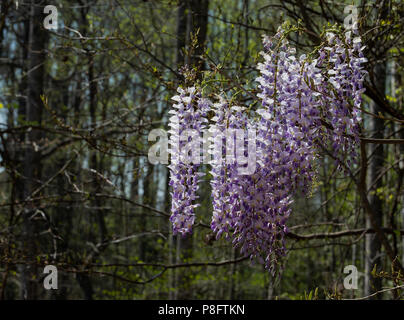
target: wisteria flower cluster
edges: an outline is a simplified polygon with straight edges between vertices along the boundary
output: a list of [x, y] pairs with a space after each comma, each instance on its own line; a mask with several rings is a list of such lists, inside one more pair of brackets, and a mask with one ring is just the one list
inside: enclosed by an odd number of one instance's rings
[[[200, 93], [193, 87], [185, 89], [178, 88], [178, 95], [171, 98], [177, 102], [169, 112], [173, 114], [170, 118], [170, 147], [171, 161], [169, 166], [170, 172], [170, 179], [169, 184], [172, 188], [172, 204], [170, 221], [172, 222], [174, 234], [180, 233], [182, 236], [192, 232], [192, 227], [195, 220], [195, 208], [199, 205], [194, 201], [199, 197], [197, 196], [199, 178], [204, 174], [198, 171], [200, 161], [187, 161], [189, 153], [193, 151], [185, 148], [189, 141], [184, 141], [180, 138], [184, 136], [191, 139], [194, 144], [199, 143], [198, 135], [203, 129], [207, 121], [206, 117], [209, 106], [209, 101], [202, 98]], [[198, 159], [199, 154], [193, 154], [193, 159]]]
[[360, 107], [362, 99], [362, 94], [365, 90], [363, 84], [365, 73], [362, 68], [362, 64], [367, 61], [363, 53], [364, 48], [361, 44], [361, 38], [357, 36], [352, 39], [352, 32], [347, 32], [342, 39], [333, 33], [326, 33], [327, 42], [319, 51], [319, 57], [318, 64], [323, 67], [323, 75], [325, 80], [318, 89], [321, 94], [322, 106], [322, 111], [325, 119], [330, 126], [324, 126], [326, 131], [327, 140], [331, 142], [331, 151], [338, 164], [345, 163], [349, 166], [351, 162], [357, 160], [356, 147], [359, 142]]
[[[241, 253], [257, 260], [273, 273], [278, 269], [280, 260], [285, 254], [285, 236], [288, 231], [286, 226], [294, 196], [299, 191], [306, 192], [310, 190], [316, 173], [316, 160], [320, 152], [326, 150], [340, 164], [350, 165], [351, 161], [355, 161], [360, 127], [360, 108], [365, 72], [362, 65], [366, 60], [363, 55], [363, 47], [358, 36], [352, 38], [351, 31], [345, 34], [330, 32], [326, 33], [324, 41], [317, 51], [309, 55], [296, 56], [296, 51], [286, 39], [287, 29], [280, 28], [273, 38], [263, 37], [263, 62], [258, 64], [260, 75], [257, 79], [259, 106], [256, 110], [247, 112], [246, 107], [230, 103], [223, 95], [214, 103], [202, 97], [201, 90], [193, 88], [178, 89], [179, 94], [174, 97], [173, 115], [170, 119], [171, 165], [170, 185], [172, 189], [172, 220], [174, 232], [184, 235], [191, 232], [194, 221], [199, 178], [203, 174], [198, 172], [199, 162], [189, 163], [182, 161], [184, 142], [180, 138], [183, 131], [192, 129], [199, 138], [203, 130], [209, 130], [209, 151], [212, 156], [210, 165], [213, 211], [211, 227], [218, 238], [222, 236], [232, 241], [233, 245], [240, 248]], [[254, 131], [256, 164], [254, 173], [242, 174], [239, 169], [246, 163], [238, 163], [241, 157], [231, 157], [225, 148], [236, 145], [240, 148], [236, 135], [228, 135], [229, 130]], [[241, 153], [245, 156], [252, 152], [247, 147], [249, 141], [243, 140], [241, 144]], [[211, 112], [215, 115], [208, 120], [207, 113]], [[195, 143], [202, 143], [198, 137]]]

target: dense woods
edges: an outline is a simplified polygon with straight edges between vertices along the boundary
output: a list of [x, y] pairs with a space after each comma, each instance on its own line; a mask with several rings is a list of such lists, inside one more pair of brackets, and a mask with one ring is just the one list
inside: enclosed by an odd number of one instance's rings
[[[404, 299], [404, 177], [403, 30], [404, 4], [398, 0], [351, 1], [189, 0], [79, 0], [75, 1], [1, 0], [0, 20], [0, 299], [379, 299]], [[198, 190], [199, 202], [193, 233], [184, 237], [174, 233], [170, 220], [172, 189], [169, 185], [170, 171], [166, 164], [152, 164], [147, 156], [155, 140], [148, 134], [154, 129], [167, 129], [176, 88], [197, 84], [207, 90], [212, 98], [219, 90], [236, 103], [252, 110], [258, 109], [257, 99], [260, 53], [263, 49], [262, 35], [273, 36], [285, 21], [297, 29], [288, 35], [289, 43], [297, 48], [298, 54], [309, 54], [321, 46], [324, 27], [342, 28], [355, 20], [364, 47], [366, 77], [360, 112], [362, 118], [356, 162], [344, 164], [346, 170], [339, 170], [335, 159], [325, 150], [318, 155], [316, 176], [306, 195], [295, 195], [285, 237], [287, 251], [278, 274], [274, 275], [222, 238], [217, 238], [211, 228], [212, 206], [208, 164], [200, 165], [205, 174]], [[56, 265], [58, 273], [58, 290], [46, 290], [43, 285], [46, 265]], [[358, 272], [358, 287], [350, 290], [344, 284], [346, 266], [355, 266]], [[57, 13], [49, 29], [44, 23], [46, 5], [53, 5]]]

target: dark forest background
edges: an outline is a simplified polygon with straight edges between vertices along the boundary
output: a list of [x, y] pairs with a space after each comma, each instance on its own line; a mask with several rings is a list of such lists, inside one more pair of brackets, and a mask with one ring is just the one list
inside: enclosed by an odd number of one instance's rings
[[[341, 298], [402, 299], [404, 279], [404, 203], [403, 8], [402, 1], [354, 1], [184, 0], [127, 0], [29, 1], [1, 0], [0, 35], [0, 299], [308, 299]], [[284, 20], [301, 25], [306, 31], [292, 35], [290, 40], [301, 53], [311, 51], [317, 46], [323, 26], [336, 23], [343, 24], [345, 6], [358, 5], [359, 29], [366, 47], [368, 77], [363, 106], [363, 134], [359, 164], [351, 168], [354, 176], [348, 177], [335, 170], [334, 162], [325, 155], [321, 158], [316, 185], [309, 198], [296, 198], [287, 239], [288, 253], [282, 275], [275, 279], [259, 264], [253, 265], [227, 242], [215, 239], [209, 227], [211, 212], [208, 182], [201, 189], [202, 206], [198, 210], [198, 221], [193, 235], [183, 239], [172, 235], [169, 221], [170, 201], [167, 166], [150, 164], [147, 157], [149, 147], [148, 134], [154, 128], [167, 128], [170, 99], [183, 80], [182, 67], [186, 64], [196, 80], [223, 79], [223, 90], [239, 87], [254, 87], [263, 34], [272, 35]], [[343, 288], [344, 268], [354, 264], [360, 273], [358, 290], [347, 290]], [[58, 267], [58, 290], [45, 290], [43, 267], [49, 263]], [[44, 6], [51, 4], [58, 8], [58, 30], [44, 30]], [[250, 103], [248, 95], [240, 94], [238, 98], [244, 104]]]

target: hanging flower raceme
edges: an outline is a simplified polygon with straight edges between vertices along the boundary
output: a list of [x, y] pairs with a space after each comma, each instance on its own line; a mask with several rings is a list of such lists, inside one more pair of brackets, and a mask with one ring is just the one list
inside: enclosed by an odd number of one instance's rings
[[172, 198], [172, 204], [170, 221], [173, 223], [173, 233], [178, 234], [185, 235], [192, 232], [192, 227], [195, 220], [195, 209], [199, 204], [196, 203], [199, 179], [204, 174], [197, 171], [201, 162], [200, 155], [200, 139], [201, 133], [205, 126], [206, 116], [210, 102], [201, 98], [201, 94], [193, 87], [184, 89], [178, 88], [178, 94], [172, 98], [176, 102], [168, 113], [172, 114], [169, 125], [170, 127], [170, 148], [171, 162], [169, 166], [170, 172], [170, 179], [169, 184], [172, 188], [171, 196]]
[[358, 157], [357, 150], [359, 142], [360, 118], [360, 107], [362, 94], [365, 90], [363, 84], [366, 73], [362, 65], [366, 60], [363, 55], [363, 51], [364, 47], [361, 46], [361, 39], [357, 36], [352, 40], [352, 32], [347, 32], [343, 37], [329, 31], [326, 35], [326, 40], [323, 46], [319, 50], [319, 65], [323, 67], [325, 81], [317, 88], [321, 93], [322, 109], [323, 119], [327, 122], [328, 126], [322, 127], [326, 133], [326, 139], [330, 145], [329, 152], [336, 159], [338, 164], [346, 163], [348, 168], [353, 160], [354, 163]]
[[[245, 165], [252, 165], [242, 160], [251, 161], [256, 161], [255, 154], [252, 158], [249, 152], [255, 151], [255, 138], [253, 148], [249, 145], [252, 131], [255, 135], [256, 125], [252, 120], [247, 118], [245, 108], [238, 106], [232, 106], [221, 96], [220, 102], [213, 105], [215, 116], [211, 119], [214, 124], [210, 127], [211, 139], [211, 153], [213, 157], [211, 162], [213, 215], [211, 226], [218, 238], [223, 235], [226, 239], [231, 240], [234, 246], [240, 248], [241, 253], [259, 261], [275, 272], [276, 263], [273, 258], [285, 254], [280, 248], [284, 248], [284, 244], [279, 245], [275, 243], [284, 241], [280, 234], [286, 230], [276, 203], [277, 199], [268, 192], [268, 187], [261, 171], [257, 170], [255, 162], [253, 171], [245, 171]], [[282, 212], [283, 218], [287, 215]]]
[[240, 191], [237, 185], [237, 164], [233, 161], [226, 161], [226, 147], [229, 147], [230, 137], [229, 125], [238, 128], [242, 125], [240, 119], [234, 116], [233, 111], [234, 111], [223, 97], [219, 97], [220, 102], [213, 104], [212, 110], [216, 115], [211, 119], [213, 123], [209, 128], [209, 153], [213, 156], [210, 162], [212, 179], [211, 178], [213, 212], [212, 217], [211, 228], [216, 234], [218, 239], [223, 234], [227, 240], [229, 239], [236, 223], [239, 209], [240, 197]]
[[279, 258], [285, 254], [285, 243], [284, 238], [287, 231], [286, 223], [290, 214], [290, 206], [292, 202], [292, 196], [299, 190], [308, 190], [314, 175], [315, 150], [313, 141], [317, 133], [319, 118], [318, 104], [315, 99], [317, 94], [312, 91], [306, 80], [309, 76], [316, 83], [321, 82], [321, 75], [314, 63], [307, 63], [304, 55], [298, 60], [295, 56], [296, 50], [290, 47], [286, 39], [281, 36], [283, 31], [281, 28], [273, 39], [264, 38], [264, 62], [258, 65], [261, 75], [257, 79], [260, 91], [258, 97], [262, 99], [261, 107], [256, 111], [259, 115], [259, 122], [257, 138], [258, 168], [259, 176], [255, 179], [258, 183], [258, 188], [266, 191], [260, 202], [259, 214], [267, 217], [266, 232], [269, 239], [265, 241], [270, 247], [260, 251], [266, 253], [265, 264], [270, 270], [274, 271], [278, 263]]
[[248, 118], [244, 107], [233, 105], [232, 107], [223, 97], [219, 97], [220, 101], [214, 104], [212, 110], [215, 115], [211, 120], [213, 124], [209, 127], [210, 137], [210, 148], [209, 152], [214, 158], [210, 161], [212, 180], [211, 178], [213, 213], [211, 227], [216, 234], [218, 239], [223, 234], [226, 239], [231, 239], [242, 222], [241, 216], [244, 202], [249, 200], [244, 195], [245, 184], [247, 176], [254, 174], [256, 165], [255, 142], [255, 128], [252, 123]]

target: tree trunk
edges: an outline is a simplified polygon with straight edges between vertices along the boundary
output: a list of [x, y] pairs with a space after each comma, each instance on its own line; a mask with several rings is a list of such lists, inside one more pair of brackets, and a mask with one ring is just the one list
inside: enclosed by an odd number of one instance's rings
[[[383, 201], [377, 193], [378, 189], [383, 187], [382, 179], [378, 176], [382, 173], [384, 165], [384, 149], [382, 144], [372, 144], [370, 146], [368, 182], [369, 202], [376, 215], [376, 223], [381, 228], [383, 224]], [[365, 290], [364, 294], [368, 295], [381, 290], [381, 279], [372, 277], [371, 273], [376, 264], [378, 272], [381, 270], [381, 243], [376, 234], [366, 234], [366, 241]], [[384, 120], [374, 117], [370, 117], [370, 129], [373, 138], [379, 139], [384, 138]], [[381, 94], [385, 94], [386, 71], [386, 67], [385, 63], [380, 63], [375, 68], [375, 73], [378, 83], [378, 89]], [[377, 114], [383, 110], [372, 100], [370, 107], [372, 113]], [[368, 216], [366, 219], [366, 227], [371, 228], [373, 227]], [[381, 294], [371, 297], [374, 299], [381, 299]]]
[[[38, 201], [34, 201], [30, 199], [33, 192], [39, 185], [41, 177], [41, 164], [39, 147], [41, 143], [42, 133], [40, 130], [33, 129], [25, 134], [25, 149], [23, 152], [24, 156], [22, 164], [22, 179], [20, 187], [20, 200], [25, 201], [22, 216], [23, 223], [22, 240], [22, 249], [27, 260], [27, 264], [20, 266], [21, 286], [20, 294], [22, 299], [37, 299], [37, 285], [36, 280], [38, 275], [38, 271], [35, 265], [37, 253], [39, 249], [37, 241], [35, 238], [35, 222], [33, 217], [39, 205]], [[42, 113], [43, 105], [40, 97], [44, 91], [44, 76], [45, 50], [47, 38], [46, 31], [42, 28], [43, 8], [40, 1], [36, 1], [32, 0], [29, 8], [28, 41], [27, 61], [28, 67], [25, 110], [25, 119], [29, 124], [40, 125], [42, 118]]]

